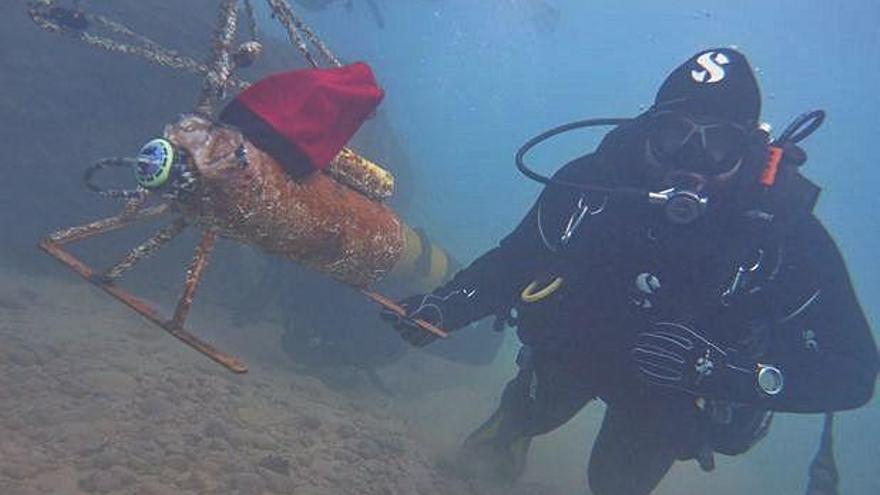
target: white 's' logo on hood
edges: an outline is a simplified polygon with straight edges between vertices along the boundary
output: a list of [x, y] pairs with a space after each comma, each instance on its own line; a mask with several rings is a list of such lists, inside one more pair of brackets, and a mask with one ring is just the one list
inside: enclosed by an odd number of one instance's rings
[[723, 53], [709, 51], [702, 54], [697, 57], [696, 62], [703, 70], [691, 70], [691, 78], [698, 83], [714, 83], [722, 80], [726, 74], [723, 66], [730, 63], [729, 58]]

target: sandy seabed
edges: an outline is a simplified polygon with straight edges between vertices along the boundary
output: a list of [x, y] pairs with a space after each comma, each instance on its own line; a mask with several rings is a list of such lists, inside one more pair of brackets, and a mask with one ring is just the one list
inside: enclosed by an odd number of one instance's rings
[[[262, 363], [244, 375], [234, 375], [186, 347], [87, 284], [4, 273], [0, 285], [0, 491], [3, 495], [113, 493], [139, 495], [214, 493], [261, 494], [414, 494], [473, 493], [464, 482], [446, 480], [434, 468], [435, 462], [408, 431], [406, 422], [379, 401], [348, 397], [323, 385], [320, 380], [292, 371], [279, 354], [277, 367]], [[211, 313], [223, 314], [220, 307], [217, 312], [201, 311], [195, 320], [202, 327], [210, 323]]]

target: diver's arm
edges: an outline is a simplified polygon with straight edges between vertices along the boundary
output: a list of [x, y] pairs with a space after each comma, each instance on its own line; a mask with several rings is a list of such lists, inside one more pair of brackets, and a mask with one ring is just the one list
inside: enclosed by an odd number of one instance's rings
[[538, 213], [534, 207], [519, 226], [496, 247], [478, 258], [467, 267], [457, 272], [451, 280], [429, 293], [417, 294], [398, 302], [405, 312], [405, 316], [384, 309], [380, 316], [391, 323], [405, 341], [416, 347], [424, 347], [437, 339], [437, 335], [423, 330], [414, 320], [418, 319], [447, 331], [454, 331], [494, 313], [501, 318], [495, 323], [506, 323], [510, 305], [512, 288], [516, 286], [519, 280], [525, 279], [537, 262], [538, 253], [533, 252], [535, 247], [529, 238], [529, 230]]
[[817, 219], [810, 218], [791, 241], [791, 248], [796, 258], [787, 269], [814, 273], [816, 288], [805, 295], [803, 303], [796, 306], [773, 327], [774, 339], [765, 360], [783, 370], [784, 388], [777, 396], [766, 399], [767, 406], [775, 410], [793, 412], [822, 412], [856, 408], [868, 402], [872, 397], [878, 370], [878, 352], [868, 322], [858, 302], [841, 255], [833, 241]]
[[537, 220], [540, 198], [514, 231], [500, 241], [498, 245], [473, 261], [470, 265], [456, 273], [450, 281], [431, 293], [442, 298], [452, 294], [467, 294], [467, 298], [454, 298], [449, 301], [462, 301], [447, 310], [444, 324], [445, 330], [454, 330], [490, 315], [496, 314], [508, 308], [515, 293], [528, 283], [533, 276], [540, 259], [546, 256], [546, 248], [542, 245], [537, 229]]
[[[570, 206], [576, 202], [572, 190], [551, 185], [545, 188], [538, 199], [518, 226], [494, 248], [485, 253], [455, 275], [451, 281], [434, 291], [434, 295], [445, 296], [459, 291], [463, 294], [471, 294], [466, 304], [457, 305], [452, 318], [446, 318], [447, 330], [453, 330], [484, 317], [506, 311], [520, 291], [533, 280], [537, 272], [553, 254], [544, 235], [558, 237], [571, 213]], [[554, 176], [575, 180], [592, 170], [593, 155], [585, 155], [565, 165]]]

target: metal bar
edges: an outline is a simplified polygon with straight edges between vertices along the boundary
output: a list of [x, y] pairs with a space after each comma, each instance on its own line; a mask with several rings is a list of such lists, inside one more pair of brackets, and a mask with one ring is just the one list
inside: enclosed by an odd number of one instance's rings
[[126, 257], [108, 270], [103, 275], [106, 280], [115, 280], [120, 278], [124, 272], [128, 271], [141, 261], [147, 258], [163, 247], [169, 242], [176, 237], [187, 227], [187, 221], [182, 217], [177, 219], [171, 224], [161, 229], [152, 236], [136, 247], [132, 249]]
[[[87, 14], [74, 9], [63, 9], [51, 0], [30, 0], [28, 12], [36, 25], [49, 32], [58, 33], [79, 41], [87, 45], [111, 52], [134, 56], [158, 65], [197, 74], [206, 74], [209, 70], [207, 65], [170, 49], [165, 48], [154, 41], [133, 31], [124, 25], [99, 15]], [[76, 29], [61, 25], [52, 13], [65, 12], [77, 15], [86, 26], [82, 29]], [[130, 38], [134, 43], [124, 42], [105, 35], [90, 32], [94, 28], [101, 28], [123, 38]], [[228, 83], [230, 87], [242, 89], [248, 85], [247, 81], [231, 78]]]
[[40, 243], [39, 247], [70, 268], [85, 279], [109, 294], [186, 344], [232, 371], [238, 373], [243, 373], [247, 371], [247, 365], [235, 357], [223, 352], [204, 341], [180, 328], [172, 329], [153, 306], [121, 288], [94, 276], [94, 271], [84, 263], [63, 249], [61, 245], [47, 238]]
[[203, 233], [201, 241], [197, 247], [192, 261], [187, 270], [184, 291], [179, 300], [172, 319], [168, 324], [169, 331], [182, 328], [191, 308], [197, 287], [202, 277], [204, 270], [209, 262], [211, 253], [215, 244], [217, 233], [215, 230], [209, 229]]
[[95, 221], [88, 224], [66, 228], [50, 234], [47, 240], [59, 244], [64, 244], [76, 241], [122, 228], [136, 222], [143, 221], [167, 213], [169, 206], [166, 202], [155, 206], [137, 211], [131, 214], [126, 214], [125, 211], [119, 215]]
[[268, 4], [278, 20], [288, 32], [288, 37], [293, 44], [313, 67], [318, 67], [319, 65], [315, 60], [303, 38], [313, 45], [322, 56], [333, 66], [338, 67], [342, 65], [340, 61], [332, 52], [329, 48], [312, 30], [299, 16], [297, 16], [286, 0], [267, 0]]
[[326, 60], [334, 67], [340, 67], [343, 65], [336, 55], [334, 55], [327, 45], [314, 33], [310, 27], [297, 17], [295, 17], [297, 23], [297, 27], [304, 32], [306, 37], [312, 45], [316, 47]]
[[131, 218], [137, 214], [141, 210], [147, 199], [148, 191], [139, 189], [140, 194], [134, 196], [128, 199], [125, 204], [122, 211], [119, 216], [122, 218], [127, 219]]
[[163, 326], [169, 333], [184, 343], [235, 373], [244, 373], [248, 371], [247, 365], [239, 359], [220, 350], [183, 329], [177, 328], [170, 328]]
[[85, 279], [90, 281], [94, 279], [94, 272], [85, 264], [72, 255], [63, 250], [60, 244], [48, 238], [43, 240], [39, 243], [39, 247], [52, 256], [70, 268]]
[[[408, 318], [407, 313], [403, 308], [384, 296], [374, 291], [366, 289], [360, 289], [361, 293], [373, 301], [385, 308], [393, 312], [402, 318]], [[411, 319], [415, 324], [424, 330], [434, 334], [442, 338], [447, 338], [449, 333], [421, 319]]]
[[244, 0], [244, 4], [245, 12], [248, 24], [249, 33], [253, 41], [259, 41], [259, 32], [256, 17], [253, 6], [252, 0]]
[[294, 47], [299, 50], [301, 54], [312, 67], [318, 67], [319, 65], [312, 55], [308, 47], [298, 29], [296, 24], [300, 23], [287, 3], [282, 0], [267, 0], [270, 9], [273, 13], [273, 17], [284, 27], [287, 32], [289, 40]]
[[239, 0], [224, 0], [220, 8], [219, 21], [214, 36], [210, 68], [204, 79], [202, 91], [195, 111], [211, 118], [213, 111], [214, 105], [223, 97], [227, 82], [230, 77], [233, 69], [232, 44], [236, 34], [238, 15], [237, 5]]

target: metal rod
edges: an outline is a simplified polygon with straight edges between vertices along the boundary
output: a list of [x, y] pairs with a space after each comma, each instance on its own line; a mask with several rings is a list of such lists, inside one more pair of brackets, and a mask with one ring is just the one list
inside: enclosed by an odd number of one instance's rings
[[247, 365], [235, 357], [223, 352], [204, 341], [180, 328], [172, 329], [167, 326], [165, 321], [153, 306], [121, 288], [94, 276], [95, 272], [87, 265], [63, 249], [61, 245], [49, 239], [44, 239], [38, 246], [88, 281], [100, 288], [152, 322], [167, 331], [176, 338], [237, 374], [247, 372]]
[[181, 233], [187, 226], [187, 221], [182, 217], [177, 219], [171, 224], [163, 228], [139, 245], [131, 250], [126, 257], [108, 270], [103, 275], [106, 280], [115, 280], [120, 278], [124, 272], [128, 271], [141, 261], [147, 258], [156, 252]]
[[163, 325], [161, 326], [175, 337], [189, 346], [230, 370], [236, 373], [244, 373], [248, 371], [247, 365], [239, 359], [220, 350], [203, 340], [181, 328], [168, 328]]
[[177, 329], [182, 329], [191, 308], [195, 293], [204, 271], [210, 259], [210, 255], [213, 249], [217, 235], [217, 231], [210, 229], [205, 231], [199, 244], [196, 249], [193, 259], [187, 270], [184, 291], [179, 300], [173, 316], [172, 320], [167, 323], [169, 330], [173, 332]]
[[234, 65], [232, 56], [233, 44], [237, 28], [238, 12], [237, 5], [239, 0], [223, 0], [220, 9], [218, 25], [214, 34], [210, 68], [204, 79], [202, 91], [195, 111], [211, 118], [214, 106], [223, 96], [227, 82], [232, 73]]
[[253, 41], [259, 41], [259, 34], [258, 27], [254, 10], [252, 0], [244, 0], [244, 5], [246, 17], [248, 24], [249, 33]]
[[[158, 65], [197, 74], [206, 74], [209, 70], [208, 66], [173, 50], [166, 48], [120, 23], [99, 15], [90, 14], [57, 6], [55, 0], [30, 0], [28, 12], [35, 24], [46, 31], [61, 34], [91, 46], [110, 52], [134, 56]], [[66, 12], [78, 15], [85, 25], [84, 29], [75, 29], [62, 25], [53, 15], [59, 12]], [[122, 38], [128, 38], [133, 42], [127, 42], [91, 32], [96, 29], [100, 29]], [[241, 89], [248, 86], [248, 82], [232, 78], [228, 82], [229, 86]]]
[[128, 225], [162, 215], [168, 211], [169, 206], [166, 202], [152, 207], [143, 209], [127, 215], [124, 210], [120, 215], [95, 221], [88, 224], [71, 227], [59, 230], [49, 235], [48, 240], [55, 243], [62, 244], [81, 240], [90, 237], [119, 229], [128, 226]]
[[310, 49], [303, 38], [313, 45], [324, 58], [333, 66], [338, 67], [342, 65], [339, 60], [311, 29], [294, 12], [286, 0], [266, 0], [275, 17], [282, 25], [286, 30], [291, 43], [295, 46], [313, 67], [318, 67], [319, 65], [312, 55]]
[[310, 43], [312, 43], [329, 63], [335, 67], [339, 67], [343, 65], [336, 55], [334, 55], [327, 45], [313, 32], [311, 28], [296, 16], [297, 27], [303, 31]]
[[287, 32], [289, 40], [291, 43], [301, 54], [312, 67], [318, 67], [319, 64], [314, 59], [307, 45], [295, 25], [294, 15], [290, 7], [286, 3], [275, 0], [266, 0], [273, 13], [273, 18], [277, 19]]
[[124, 219], [129, 219], [137, 215], [142, 209], [147, 199], [149, 192], [140, 188], [136, 191], [140, 193], [128, 199], [125, 204], [122, 211], [119, 216]]
[[[384, 296], [374, 291], [366, 289], [360, 289], [361, 293], [381, 306], [393, 312], [402, 318], [408, 318], [407, 313], [403, 308]], [[447, 338], [449, 333], [421, 319], [411, 319], [415, 324], [424, 330], [434, 334], [442, 338]]]

